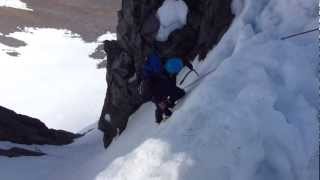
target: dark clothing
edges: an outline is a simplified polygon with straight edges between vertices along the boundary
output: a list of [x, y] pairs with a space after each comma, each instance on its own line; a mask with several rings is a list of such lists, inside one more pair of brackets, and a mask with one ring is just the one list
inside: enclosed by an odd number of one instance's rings
[[163, 114], [165, 114], [167, 116], [171, 116], [172, 114], [172, 113], [169, 109], [165, 109], [163, 112], [157, 105], [157, 108], [155, 112], [155, 115], [156, 121], [159, 125], [163, 119]]
[[152, 97], [152, 101], [156, 103], [159, 103], [165, 100], [169, 97], [171, 98], [169, 99], [175, 101], [178, 100], [180, 97], [181, 99], [181, 94], [183, 94], [184, 90], [176, 86], [176, 82], [175, 79], [171, 79], [168, 77], [165, 76], [161, 77], [154, 77], [150, 79], [150, 89]]
[[161, 58], [156, 52], [152, 52], [147, 58], [147, 60], [143, 67], [143, 76], [141, 80], [139, 88], [139, 93], [145, 98], [143, 99], [151, 100], [155, 103], [157, 108], [155, 112], [156, 122], [159, 123], [163, 120], [163, 114], [170, 117], [172, 113], [169, 108], [173, 108], [176, 101], [185, 95], [185, 91], [182, 89], [176, 86], [176, 74], [170, 74], [166, 71], [164, 67]]
[[[155, 76], [150, 79], [150, 90], [152, 98], [152, 101], [156, 104], [157, 108], [155, 114], [157, 124], [158, 123], [160, 123], [163, 119], [163, 113], [167, 116], [171, 116], [172, 112], [168, 109], [174, 107], [176, 101], [183, 97], [185, 95], [185, 91], [182, 89], [176, 86], [176, 84], [175, 77], [171, 78], [165, 75], [161, 76]], [[160, 103], [164, 103], [166, 107], [163, 110], [159, 105]]]

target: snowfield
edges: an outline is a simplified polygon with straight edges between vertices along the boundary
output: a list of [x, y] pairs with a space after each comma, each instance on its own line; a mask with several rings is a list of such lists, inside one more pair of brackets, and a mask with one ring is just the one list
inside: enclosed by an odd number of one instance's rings
[[7, 7], [19, 9], [29, 11], [33, 11], [33, 9], [28, 8], [26, 4], [26, 3], [23, 2], [19, 0], [0, 0], [0, 7]]
[[[105, 71], [96, 69], [96, 61], [88, 57], [99, 43], [85, 43], [79, 35], [63, 29], [41, 28], [25, 28], [20, 31], [5, 36], [15, 38], [25, 42], [28, 45], [16, 48], [6, 46], [0, 43], [0, 81], [1, 85], [0, 92], [0, 101], [2, 106], [9, 108], [19, 113], [38, 118], [44, 122], [49, 128], [62, 129], [75, 132], [91, 124], [95, 123], [98, 118], [102, 107], [106, 89], [105, 78]], [[115, 39], [115, 34], [108, 32], [97, 39], [97, 41], [101, 42], [106, 39]], [[19, 57], [12, 57], [5, 53], [8, 51], [19, 52]]]
[[[29, 158], [9, 159], [0, 157], [0, 176], [12, 180], [26, 179], [73, 180], [210, 180], [319, 180], [319, 151], [317, 111], [319, 83], [317, 79], [318, 53], [318, 31], [286, 40], [279, 39], [289, 34], [311, 29], [318, 26], [317, 2], [310, 0], [234, 0], [232, 6], [236, 18], [220, 42], [208, 55], [205, 61], [199, 62], [195, 59], [194, 66], [203, 77], [195, 83], [196, 75], [191, 75], [181, 87], [188, 87], [186, 97], [179, 102], [173, 115], [164, 123], [157, 125], [154, 118], [154, 104], [146, 103], [130, 118], [127, 129], [113, 141], [108, 149], [104, 151], [101, 140], [103, 135], [95, 129], [73, 144], [59, 148], [51, 146], [39, 147], [50, 154], [44, 158]], [[187, 72], [186, 68], [179, 74], [180, 78]]]

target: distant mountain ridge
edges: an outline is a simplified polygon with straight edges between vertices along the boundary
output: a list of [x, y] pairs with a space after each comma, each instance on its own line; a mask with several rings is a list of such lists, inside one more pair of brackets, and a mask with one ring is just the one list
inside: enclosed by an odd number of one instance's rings
[[[98, 0], [90, 1], [78, 0], [80, 1], [70, 0], [45, 1], [41, 0], [23, 0], [29, 8], [33, 9], [33, 11], [28, 11], [12, 8], [4, 7], [0, 7], [0, 32], [5, 35], [23, 29], [23, 27], [44, 27], [70, 30], [75, 33], [80, 34], [83, 39], [88, 42], [96, 40], [97, 37], [103, 34], [107, 31], [115, 31], [117, 22], [117, 12], [120, 7], [121, 0]], [[15, 47], [20, 46], [22, 43], [12, 44], [12, 40], [6, 38], [2, 38], [0, 33], [0, 43]]]

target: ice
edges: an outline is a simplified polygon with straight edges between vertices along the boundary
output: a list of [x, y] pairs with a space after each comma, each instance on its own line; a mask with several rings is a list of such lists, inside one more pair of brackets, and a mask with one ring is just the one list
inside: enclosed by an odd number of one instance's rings
[[103, 42], [105, 40], [116, 40], [116, 33], [113, 33], [109, 31], [106, 32], [106, 33], [98, 37], [97, 40], [99, 42]]
[[[112, 163], [110, 168], [106, 171], [98, 175], [96, 179], [99, 180], [104, 180], [109, 179], [120, 180], [127, 179], [127, 177], [133, 177], [130, 179], [134, 180], [147, 179], [153, 180], [160, 179], [176, 179], [179, 177], [178, 170], [183, 167], [190, 166], [191, 162], [186, 154], [182, 153], [173, 154], [170, 151], [170, 145], [158, 139], [149, 139], [142, 144], [140, 148], [136, 150], [132, 153], [124, 157], [118, 159]], [[119, 173], [118, 169], [122, 169]], [[146, 162], [142, 164], [140, 162]], [[137, 169], [134, 167], [140, 167]]]
[[157, 13], [160, 23], [160, 28], [157, 35], [156, 39], [159, 41], [166, 41], [171, 32], [175, 31], [174, 30], [182, 28], [186, 23], [187, 20], [188, 8], [186, 4], [183, 0], [165, 0], [161, 7], [159, 9]]
[[26, 3], [22, 2], [19, 0], [0, 0], [0, 8], [1, 6], [5, 7], [9, 7], [19, 9], [30, 11], [34, 11], [33, 10], [27, 7]]

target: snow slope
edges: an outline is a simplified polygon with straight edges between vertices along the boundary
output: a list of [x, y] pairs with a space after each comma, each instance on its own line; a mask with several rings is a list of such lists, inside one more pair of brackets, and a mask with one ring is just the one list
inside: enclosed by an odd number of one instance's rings
[[[317, 79], [318, 49], [317, 33], [312, 33], [284, 41], [279, 39], [284, 35], [314, 28], [318, 25], [317, 17], [316, 2], [311, 0], [234, 0], [233, 9], [236, 19], [219, 44], [208, 55], [204, 62], [195, 62], [196, 69], [203, 75], [210, 71], [215, 70], [187, 88], [189, 93], [177, 106], [175, 113], [164, 123], [159, 126], [154, 122], [154, 105], [148, 103], [142, 106], [129, 120], [128, 127], [121, 136], [116, 138], [107, 150], [103, 150], [100, 133], [95, 130], [73, 144], [61, 148], [53, 147], [42, 147], [50, 155], [43, 158], [27, 158], [11, 160], [0, 157], [0, 175], [8, 179], [17, 180], [22, 177], [14, 172], [23, 173], [23, 179], [108, 180], [213, 180], [315, 180], [319, 178], [317, 105], [319, 83]], [[197, 76], [191, 75], [182, 86], [185, 87], [196, 80]]]
[[[44, 122], [48, 127], [67, 130], [75, 132], [95, 122], [99, 117], [106, 89], [105, 77], [105, 72], [96, 69], [96, 62], [88, 57], [99, 44], [94, 42], [90, 43], [84, 42], [80, 35], [75, 34], [68, 30], [47, 28], [25, 28], [20, 31], [5, 36], [16, 38], [26, 43], [28, 45], [17, 48], [8, 47], [0, 43], [0, 81], [1, 85], [0, 92], [0, 104], [19, 113], [38, 118]], [[115, 39], [115, 34], [108, 32], [97, 39], [97, 41], [101, 42], [106, 39]], [[7, 51], [18, 52], [20, 55], [16, 57], [8, 56]]]

